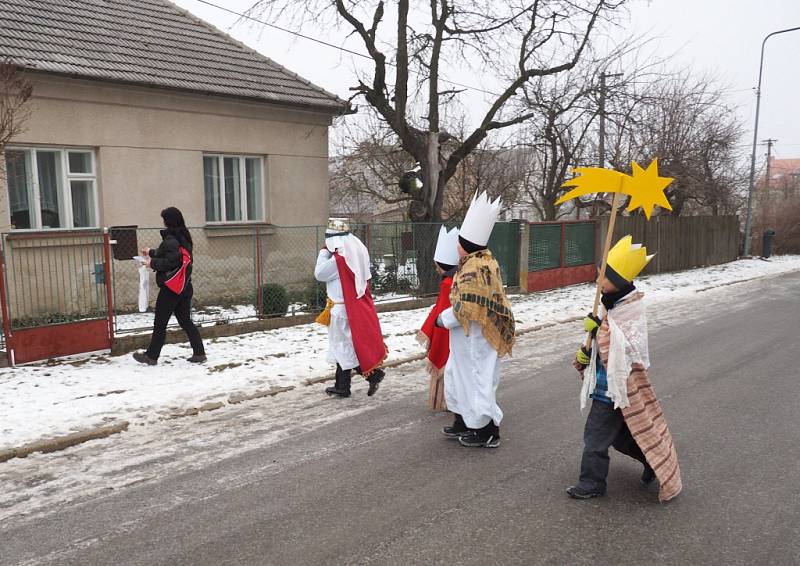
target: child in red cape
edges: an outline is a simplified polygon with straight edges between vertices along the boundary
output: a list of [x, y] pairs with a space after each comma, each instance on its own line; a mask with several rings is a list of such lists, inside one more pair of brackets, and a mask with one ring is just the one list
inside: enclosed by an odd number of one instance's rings
[[428, 400], [428, 408], [437, 411], [446, 411], [446, 404], [444, 396], [444, 369], [449, 356], [449, 330], [436, 325], [436, 320], [440, 314], [451, 306], [450, 299], [450, 294], [453, 277], [457, 269], [459, 260], [457, 248], [459, 231], [456, 227], [448, 233], [443, 225], [440, 230], [434, 257], [435, 266], [441, 277], [440, 289], [437, 301], [423, 324], [418, 336], [418, 341], [427, 349], [427, 370], [430, 376], [430, 384]]

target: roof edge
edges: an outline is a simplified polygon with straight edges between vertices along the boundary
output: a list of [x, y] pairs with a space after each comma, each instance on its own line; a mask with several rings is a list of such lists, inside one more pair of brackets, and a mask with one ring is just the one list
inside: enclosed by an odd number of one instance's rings
[[186, 9], [179, 6], [171, 0], [164, 0], [165, 3], [170, 5], [175, 10], [182, 13], [199, 24], [207, 28], [215, 34], [218, 35], [257, 56], [266, 60], [277, 67], [283, 72], [290, 76], [330, 97], [334, 100], [341, 104], [342, 108], [340, 115], [355, 113], [349, 102], [342, 99], [337, 95], [328, 91], [305, 78], [293, 72], [284, 66], [218, 28], [214, 25]]
[[298, 110], [312, 111], [334, 117], [357, 113], [349, 104], [342, 108], [332, 105], [322, 105], [295, 103], [288, 101], [275, 101], [257, 97], [240, 96], [203, 90], [167, 86], [155, 83], [136, 81], [127, 81], [86, 75], [75, 73], [61, 73], [18, 64], [12, 60], [15, 65], [26, 73], [59, 77], [116, 85], [120, 85], [188, 94], [198, 95], [211, 98], [225, 99], [235, 101], [242, 101]]

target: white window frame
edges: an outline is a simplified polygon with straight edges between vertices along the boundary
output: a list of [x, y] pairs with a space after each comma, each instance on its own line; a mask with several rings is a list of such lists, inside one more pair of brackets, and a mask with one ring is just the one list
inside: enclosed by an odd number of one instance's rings
[[[29, 166], [28, 193], [32, 228], [14, 228], [15, 232], [57, 231], [91, 229], [99, 227], [100, 219], [97, 178], [97, 164], [96, 153], [93, 148], [77, 147], [43, 146], [7, 146], [3, 152], [13, 151], [27, 152], [29, 156], [25, 164]], [[59, 215], [64, 225], [59, 227], [43, 227], [41, 215], [41, 197], [39, 181], [37, 157], [37, 152], [57, 152], [61, 168], [58, 188], [59, 208]], [[94, 226], [75, 228], [72, 204], [71, 184], [72, 180], [81, 181], [89, 181], [91, 185], [91, 192], [94, 208]], [[69, 169], [69, 153], [89, 153], [91, 162], [91, 173], [71, 173]]]
[[[265, 158], [261, 155], [215, 153], [203, 153], [203, 158], [214, 158], [218, 159], [219, 189], [220, 203], [219, 201], [220, 221], [205, 221], [206, 225], [262, 224], [266, 222], [265, 166]], [[226, 220], [226, 215], [224, 162], [224, 158], [235, 158], [239, 160], [240, 198], [240, 207], [243, 219], [239, 220]], [[246, 159], [255, 159], [259, 160], [260, 182], [259, 190], [261, 195], [260, 212], [261, 219], [250, 220], [247, 216], [247, 192]], [[203, 186], [204, 196], [203, 202], [205, 203], [205, 182]], [[207, 211], [203, 212], [207, 216]]]

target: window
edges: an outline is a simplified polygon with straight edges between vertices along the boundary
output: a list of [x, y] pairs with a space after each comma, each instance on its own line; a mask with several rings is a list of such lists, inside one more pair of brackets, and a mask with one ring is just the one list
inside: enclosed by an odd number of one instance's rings
[[10, 148], [5, 153], [10, 210], [10, 221], [14, 229], [62, 229], [96, 227], [98, 222], [97, 208], [95, 162], [92, 150], [71, 150], [48, 148], [25, 149], [21, 148]]
[[255, 222], [264, 220], [263, 193], [263, 159], [259, 157], [224, 155], [204, 155], [203, 161], [204, 173], [204, 190], [207, 222]]

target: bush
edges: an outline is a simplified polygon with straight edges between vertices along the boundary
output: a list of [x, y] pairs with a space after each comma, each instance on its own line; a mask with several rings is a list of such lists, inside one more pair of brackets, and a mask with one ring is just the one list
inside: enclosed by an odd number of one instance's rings
[[312, 279], [304, 291], [303, 302], [311, 312], [321, 311], [325, 308], [327, 299], [327, 293], [325, 284], [324, 284]]
[[303, 309], [312, 312], [317, 312], [321, 311], [325, 308], [327, 296], [326, 287], [324, 284], [312, 279], [307, 281], [301, 289], [293, 291], [289, 293], [289, 299], [290, 303], [295, 303], [303, 305]]
[[287, 313], [289, 305], [289, 300], [287, 292], [285, 288], [276, 284], [265, 284], [261, 286], [262, 307], [264, 316], [283, 316]]

